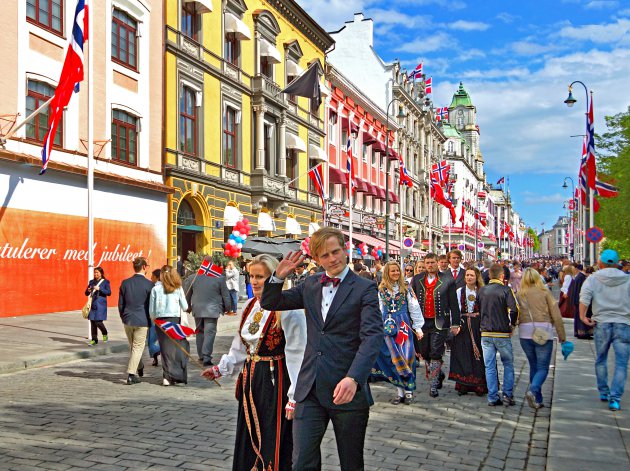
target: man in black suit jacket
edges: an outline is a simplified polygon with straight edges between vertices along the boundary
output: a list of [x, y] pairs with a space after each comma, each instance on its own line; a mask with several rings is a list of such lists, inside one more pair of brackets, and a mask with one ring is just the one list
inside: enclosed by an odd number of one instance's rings
[[424, 335], [418, 344], [417, 349], [424, 360], [431, 380], [430, 395], [437, 398], [445, 375], [441, 372], [442, 360], [449, 331], [454, 335], [460, 334], [460, 311], [456, 295], [455, 282], [451, 274], [439, 273], [436, 254], [430, 253], [425, 256], [425, 272], [415, 275], [411, 282], [411, 286], [415, 293], [422, 310], [425, 323], [422, 328]]
[[329, 421], [333, 423], [342, 470], [364, 470], [363, 449], [371, 399], [367, 380], [383, 343], [383, 327], [375, 283], [358, 276], [347, 266], [343, 234], [335, 228], [322, 228], [311, 236], [310, 249], [314, 259], [324, 268], [325, 273], [310, 276], [300, 285], [283, 292], [282, 282], [304, 258], [300, 253], [290, 254], [279, 264], [274, 275], [266, 281], [261, 301], [263, 308], [273, 310], [305, 309], [307, 324], [307, 345], [295, 392], [296, 404], [293, 429], [293, 471], [321, 470], [320, 445]]
[[462, 259], [462, 252], [456, 249], [449, 252], [448, 257], [449, 264], [448, 268], [444, 273], [450, 276], [454, 280], [456, 289], [458, 289], [465, 286], [465, 269], [460, 266]]
[[131, 277], [122, 281], [119, 292], [118, 308], [130, 346], [130, 357], [127, 369], [128, 375], [127, 384], [135, 384], [141, 382], [137, 376], [143, 376], [144, 366], [142, 362], [142, 357], [150, 324], [149, 307], [150, 294], [154, 284], [145, 277], [146, 271], [149, 266], [147, 260], [143, 257], [138, 257], [132, 262], [135, 274]]

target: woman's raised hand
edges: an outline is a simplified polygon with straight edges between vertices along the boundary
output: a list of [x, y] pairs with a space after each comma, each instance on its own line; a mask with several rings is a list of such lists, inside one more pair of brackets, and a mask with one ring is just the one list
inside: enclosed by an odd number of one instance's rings
[[280, 262], [276, 269], [275, 273], [278, 278], [283, 279], [295, 272], [296, 268], [302, 263], [306, 256], [300, 251], [294, 252], [289, 252], [285, 258]]

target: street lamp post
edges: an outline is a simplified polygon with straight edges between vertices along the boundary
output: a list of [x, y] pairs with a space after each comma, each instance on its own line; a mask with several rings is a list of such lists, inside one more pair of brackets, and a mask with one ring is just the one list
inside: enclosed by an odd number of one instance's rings
[[573, 251], [572, 258], [574, 262], [577, 259], [576, 254], [579, 250], [576, 250], [575, 235], [574, 214], [575, 216], [575, 186], [573, 180], [570, 176], [564, 177], [562, 188], [566, 189], [568, 188], [567, 181], [568, 179], [571, 183], [571, 190], [572, 188], [571, 196], [571, 200], [569, 200], [574, 202], [569, 204], [570, 220], [570, 226], [571, 230], [570, 235], [570, 242], [573, 246]]
[[[577, 101], [572, 94], [572, 86], [577, 83], [583, 86], [585, 93], [586, 114], [588, 117], [589, 109], [589, 93], [585, 84], [578, 80], [573, 82], [568, 86], [569, 94], [564, 102], [568, 107], [572, 107]], [[589, 203], [589, 227], [594, 227], [594, 204], [593, 200], [594, 196], [592, 188], [588, 191]], [[588, 256], [587, 263], [590, 265], [594, 264], [595, 260], [595, 247], [593, 243], [586, 242], [588, 245]], [[584, 220], [584, 224], [586, 227], [586, 220]]]
[[[389, 112], [391, 105], [397, 101], [400, 102], [399, 98], [395, 97], [388, 103], [386, 110], [386, 139], [385, 146], [386, 150], [385, 154], [386, 158], [386, 167], [385, 171], [386, 177], [386, 189], [385, 187], [386, 198], [385, 231], [386, 231], [385, 238], [385, 252], [384, 259], [387, 263], [389, 259], [389, 227], [390, 207], [389, 186], [391, 162], [389, 158], [389, 138], [390, 134], [389, 123]], [[404, 119], [406, 116], [401, 107], [396, 118]], [[402, 203], [400, 200], [398, 203], [400, 210], [401, 221], [403, 216], [402, 209]]]

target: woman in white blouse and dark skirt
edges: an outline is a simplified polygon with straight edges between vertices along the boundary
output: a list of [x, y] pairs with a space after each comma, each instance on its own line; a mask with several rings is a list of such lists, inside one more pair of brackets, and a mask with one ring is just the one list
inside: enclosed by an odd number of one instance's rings
[[243, 310], [240, 328], [232, 343], [229, 353], [222, 357], [219, 364], [205, 370], [202, 374], [209, 379], [239, 373], [236, 389], [236, 397], [238, 401], [238, 413], [233, 466], [233, 470], [290, 470], [292, 461], [292, 422], [295, 406], [293, 396], [306, 345], [306, 320], [303, 310], [279, 311], [266, 311], [259, 306], [265, 280], [275, 271], [278, 261], [271, 256], [263, 254], [253, 258], [248, 267], [254, 297], [248, 301]]
[[461, 314], [462, 326], [460, 334], [454, 337], [451, 344], [451, 360], [449, 372], [449, 379], [455, 381], [455, 388], [460, 396], [474, 391], [479, 396], [485, 395], [487, 391], [484, 360], [481, 345], [481, 338], [479, 308], [477, 300], [478, 290], [484, 285], [482, 277], [478, 269], [474, 267], [468, 267], [465, 272], [465, 286], [460, 288], [456, 291]]

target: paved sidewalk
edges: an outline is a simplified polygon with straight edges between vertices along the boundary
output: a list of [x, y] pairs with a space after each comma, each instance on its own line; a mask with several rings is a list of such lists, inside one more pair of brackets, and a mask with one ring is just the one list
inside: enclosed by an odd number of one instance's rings
[[[547, 463], [547, 471], [569, 471], [587, 469], [597, 469], [597, 471], [630, 470], [630, 401], [627, 393], [621, 402], [622, 410], [618, 412], [609, 412], [607, 403], [599, 401], [594, 367], [595, 357], [595, 341], [579, 340], [572, 337], [573, 322], [566, 320], [565, 327], [568, 339], [574, 343], [575, 350], [566, 362], [559, 351], [556, 361]], [[612, 377], [614, 352], [611, 347], [609, 355], [609, 381]]]
[[[74, 360], [127, 351], [128, 344], [117, 308], [113, 307], [108, 309], [108, 320], [104, 322], [108, 330], [109, 341], [104, 343], [99, 331], [99, 343], [95, 346], [88, 346], [89, 325], [79, 310], [65, 312], [4, 318], [0, 318], [0, 374], [13, 372], [35, 367], [47, 366]], [[239, 316], [222, 316], [218, 323], [218, 334], [235, 332], [238, 325]]]

